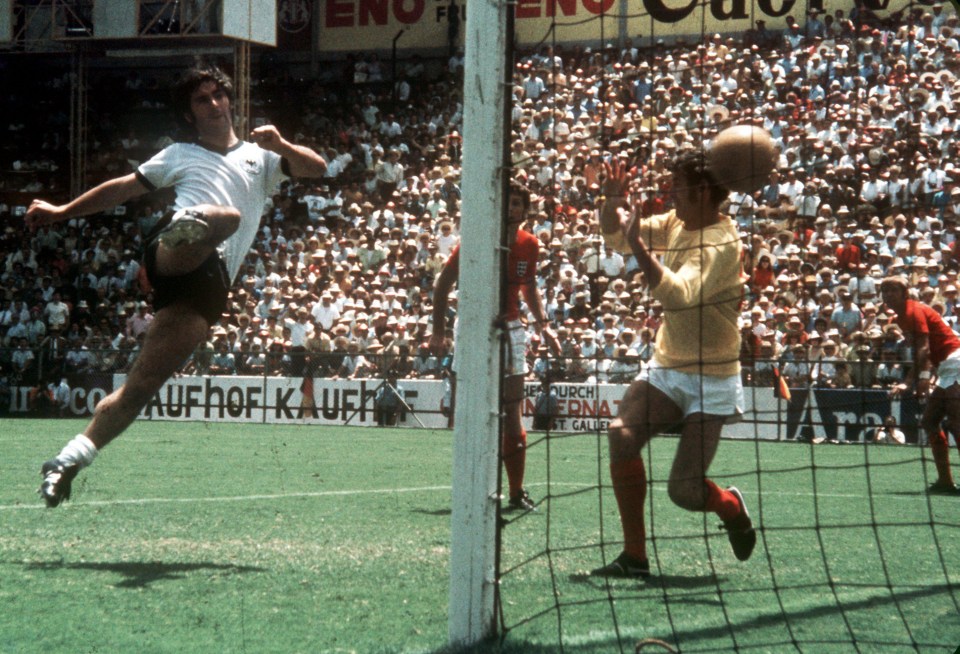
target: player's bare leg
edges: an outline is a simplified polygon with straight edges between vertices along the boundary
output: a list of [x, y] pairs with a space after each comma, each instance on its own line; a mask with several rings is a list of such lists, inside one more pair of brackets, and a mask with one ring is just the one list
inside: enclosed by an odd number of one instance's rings
[[959, 453], [960, 451], [960, 383], [957, 383], [944, 390], [946, 409], [946, 422], [947, 428], [954, 438]]
[[118, 436], [132, 423], [146, 404], [178, 369], [206, 336], [209, 328], [205, 319], [189, 307], [174, 304], [158, 311], [147, 330], [143, 347], [123, 385], [105, 398], [97, 405], [93, 418], [84, 433], [100, 450]]
[[122, 433], [135, 419], [144, 406], [194, 350], [207, 334], [208, 325], [204, 317], [188, 306], [174, 304], [159, 310], [147, 330], [143, 346], [124, 384], [98, 403], [91, 421], [83, 433], [76, 436], [63, 448], [57, 457], [44, 463], [41, 470], [43, 480], [39, 492], [49, 507], [55, 507], [70, 497], [72, 480], [81, 469], [92, 463], [100, 449]]
[[612, 421], [608, 430], [608, 439], [611, 461], [623, 461], [640, 457], [643, 449], [652, 437], [680, 424], [683, 419], [682, 412], [667, 395], [647, 382], [641, 380], [632, 382], [625, 393], [620, 405], [618, 416]]
[[707, 511], [715, 513], [723, 522], [736, 558], [742, 561], [749, 559], [756, 544], [756, 534], [741, 492], [734, 486], [722, 489], [707, 477], [707, 472], [719, 446], [721, 430], [725, 421], [723, 417], [699, 413], [686, 417], [668, 483], [668, 490], [671, 500], [680, 507], [690, 511]]
[[704, 511], [707, 503], [706, 490], [704, 484], [709, 466], [713, 460], [719, 445], [720, 435], [724, 420], [720, 417], [698, 413], [690, 416], [685, 420], [670, 474], [668, 485], [668, 493], [670, 498], [676, 505], [689, 511]]

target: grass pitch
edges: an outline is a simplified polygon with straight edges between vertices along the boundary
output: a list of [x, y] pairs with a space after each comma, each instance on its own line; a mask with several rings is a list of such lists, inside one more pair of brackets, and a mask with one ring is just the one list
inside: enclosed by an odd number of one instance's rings
[[[446, 644], [452, 433], [446, 431], [138, 422], [76, 479], [72, 501], [46, 511], [35, 494], [39, 465], [83, 426], [77, 421], [4, 420], [0, 432], [2, 449], [0, 507], [0, 652], [441, 652]], [[649, 453], [653, 471], [651, 550], [655, 575], [646, 582], [592, 580], [585, 572], [619, 553], [619, 529], [602, 440], [591, 434], [537, 441], [532, 433], [527, 479], [540, 511], [512, 519], [503, 531], [502, 587], [505, 640], [478, 648], [481, 652], [633, 652], [636, 640], [659, 637], [684, 651], [839, 652], [952, 652], [959, 643], [960, 498], [926, 497], [919, 449], [724, 442], [711, 472], [720, 485], [738, 484], [763, 532], [753, 559], [737, 563], [714, 519], [682, 511], [669, 504], [663, 485], [676, 440], [656, 439]]]

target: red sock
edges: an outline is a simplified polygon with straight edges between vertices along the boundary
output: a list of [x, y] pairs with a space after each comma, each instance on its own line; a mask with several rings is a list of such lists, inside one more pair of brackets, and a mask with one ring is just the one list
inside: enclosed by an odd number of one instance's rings
[[704, 482], [706, 489], [706, 498], [705, 509], [716, 514], [725, 522], [736, 519], [741, 513], [741, 506], [736, 496], [732, 493], [719, 487], [711, 480], [705, 478]]
[[642, 457], [623, 461], [611, 461], [610, 468], [614, 491], [618, 506], [625, 544], [624, 552], [640, 560], [647, 560], [645, 541], [644, 507], [647, 491], [647, 483], [645, 467]]
[[526, 433], [523, 429], [518, 436], [513, 436], [504, 431], [501, 444], [503, 461], [508, 480], [510, 497], [514, 497], [522, 491], [525, 471]]
[[950, 466], [949, 457], [949, 449], [948, 438], [942, 430], [930, 435], [929, 440], [929, 444], [938, 475], [938, 481], [945, 484], [953, 484], [953, 479]]

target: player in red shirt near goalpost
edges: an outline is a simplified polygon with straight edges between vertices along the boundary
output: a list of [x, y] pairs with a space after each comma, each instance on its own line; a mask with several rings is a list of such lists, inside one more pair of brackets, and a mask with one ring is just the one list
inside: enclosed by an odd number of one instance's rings
[[944, 422], [956, 439], [960, 438], [960, 339], [944, 321], [940, 314], [930, 307], [909, 297], [907, 281], [900, 276], [886, 277], [881, 284], [881, 294], [884, 304], [897, 314], [896, 322], [912, 347], [914, 364], [902, 384], [897, 385], [890, 393], [897, 398], [912, 388], [919, 399], [927, 398], [920, 424], [926, 433], [939, 478], [928, 489], [928, 493], [960, 495], [960, 491], [954, 483], [950, 467], [948, 439], [942, 427]]
[[[506, 288], [502, 299], [503, 309], [500, 318], [505, 328], [505, 378], [502, 389], [504, 413], [502, 432], [501, 454], [509, 485], [509, 502], [507, 510], [532, 510], [535, 506], [523, 486], [525, 466], [526, 433], [522, 424], [523, 381], [526, 370], [526, 330], [520, 319], [520, 292], [524, 295], [527, 305], [536, 322], [537, 329], [555, 353], [559, 354], [559, 346], [555, 334], [546, 327], [548, 321], [538, 289], [536, 275], [539, 256], [539, 240], [533, 235], [519, 228], [528, 216], [531, 199], [529, 190], [515, 182], [511, 182], [506, 220], [506, 235], [509, 252], [507, 263]], [[441, 352], [444, 346], [446, 327], [448, 296], [459, 276], [459, 245], [452, 252], [435, 283], [433, 303], [433, 324], [430, 345], [434, 352]], [[454, 358], [454, 372], [458, 368]]]

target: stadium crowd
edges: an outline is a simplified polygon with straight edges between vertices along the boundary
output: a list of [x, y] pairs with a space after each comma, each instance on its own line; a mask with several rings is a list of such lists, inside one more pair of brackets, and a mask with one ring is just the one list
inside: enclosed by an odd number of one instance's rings
[[[957, 229], [960, 212], [960, 178], [954, 177], [960, 95], [960, 24], [952, 6], [934, 3], [882, 20], [857, 7], [850, 15], [811, 12], [782, 31], [768, 29], [762, 20], [742, 36], [707, 35], [700, 41], [599, 47], [543, 45], [519, 58], [515, 72], [512, 159], [516, 173], [535, 194], [527, 229], [541, 240], [540, 286], [545, 306], [562, 345], [559, 361], [530, 333], [530, 379], [629, 382], [649, 358], [663, 309], [647, 295], [635, 261], [603, 247], [596, 223], [605, 162], [617, 157], [634, 168], [634, 203], [645, 216], [670, 208], [665, 168], [678, 149], [700, 146], [727, 125], [750, 122], [768, 129], [780, 147], [780, 161], [768, 184], [754, 194], [733, 193], [725, 211], [738, 223], [745, 246], [745, 301], [741, 318], [745, 381], [756, 385], [772, 383], [775, 368], [796, 385], [879, 388], [899, 381], [911, 356], [878, 293], [883, 276], [905, 274], [920, 297], [959, 331]], [[229, 311], [183, 368], [193, 374], [439, 377], [447, 375], [449, 354], [428, 350], [433, 280], [459, 238], [461, 190], [462, 55], [454, 55], [440, 73], [414, 56], [391, 81], [381, 61], [358, 55], [320, 79], [298, 84], [282, 72], [261, 76], [252, 89], [255, 110], [324, 156], [329, 170], [321, 185], [285, 182], [265, 209], [260, 234], [232, 291]], [[30, 98], [14, 97], [6, 114], [9, 143], [4, 155], [0, 210], [0, 360], [2, 385], [54, 384], [73, 374], [125, 371], [135, 356], [151, 316], [151, 296], [139, 264], [140, 236], [164, 213], [165, 198], [157, 195], [127, 207], [122, 215], [94, 216], [27, 233], [19, 216], [23, 196], [54, 197], [66, 188], [66, 110], [46, 112], [42, 129], [12, 115]], [[164, 121], [124, 122], [123, 115], [163, 111], [162, 83], [132, 72], [91, 82], [121, 109], [97, 114], [86, 186], [129, 170], [168, 141]], [[65, 76], [43, 80], [41, 92], [53, 95], [69, 82]]]

